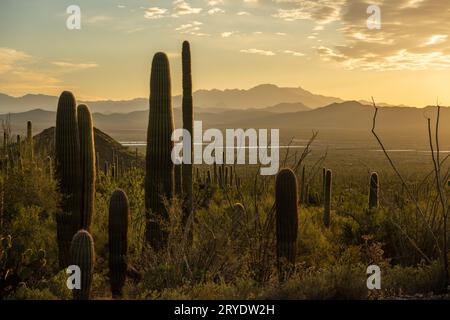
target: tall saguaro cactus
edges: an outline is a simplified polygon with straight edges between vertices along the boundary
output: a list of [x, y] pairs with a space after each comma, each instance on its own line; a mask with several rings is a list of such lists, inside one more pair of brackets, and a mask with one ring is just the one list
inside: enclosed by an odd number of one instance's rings
[[296, 257], [296, 247], [298, 227], [298, 218], [297, 214], [298, 204], [297, 181], [295, 174], [291, 169], [282, 169], [278, 174], [276, 180], [276, 192], [275, 196], [276, 206], [276, 226], [277, 248], [277, 263], [280, 281], [284, 281], [288, 275], [292, 267], [295, 263]]
[[129, 205], [127, 196], [123, 190], [115, 190], [110, 198], [109, 209], [109, 264], [111, 289], [113, 297], [122, 297], [122, 290], [126, 279], [127, 265], [128, 235]]
[[94, 206], [95, 196], [96, 167], [94, 137], [92, 118], [89, 108], [85, 105], [79, 105], [77, 110], [78, 118], [78, 124], [80, 141], [81, 177], [82, 181], [81, 182], [81, 228], [89, 231], [91, 224], [95, 208]]
[[26, 145], [27, 143], [26, 149], [26, 153], [29, 161], [32, 161], [34, 157], [33, 135], [32, 128], [32, 123], [33, 122], [29, 121], [27, 123], [27, 138]]
[[57, 233], [59, 252], [59, 263], [61, 268], [65, 268], [68, 264], [70, 245], [73, 236], [79, 229], [81, 225], [80, 205], [81, 203], [81, 180], [80, 151], [80, 143], [78, 131], [76, 102], [72, 93], [65, 91], [61, 95], [58, 103], [55, 136], [55, 174], [59, 184], [60, 191], [62, 195], [61, 212], [57, 214]]
[[92, 236], [85, 230], [79, 230], [75, 235], [71, 243], [70, 252], [70, 264], [75, 265], [79, 267], [81, 272], [81, 279], [80, 283], [81, 285], [80, 289], [73, 289], [73, 300], [89, 300], [91, 291], [91, 287], [95, 257], [94, 246], [94, 242]]
[[183, 182], [182, 175], [182, 165], [178, 164], [176, 164], [175, 167], [175, 194], [177, 197], [181, 197], [183, 188], [182, 187], [182, 180]]
[[[190, 145], [184, 144], [184, 153], [187, 147], [190, 148], [190, 152], [187, 153], [191, 155], [190, 163], [183, 163], [182, 172], [182, 177], [183, 191], [185, 196], [184, 211], [184, 219], [187, 220], [192, 213], [193, 199], [193, 169], [192, 165], [193, 161], [193, 107], [192, 84], [191, 61], [190, 45], [188, 41], [184, 41], [182, 47], [182, 78], [183, 93], [182, 108], [183, 126], [184, 130], [190, 134]], [[184, 138], [183, 141], [187, 141]]]
[[147, 135], [146, 166], [145, 189], [145, 202], [147, 215], [146, 238], [150, 245], [156, 250], [161, 249], [165, 245], [167, 237], [166, 233], [162, 230], [160, 221], [157, 219], [168, 219], [168, 213], [164, 203], [163, 198], [172, 198], [174, 191], [174, 164], [171, 158], [171, 153], [174, 144], [171, 138], [174, 127], [173, 112], [171, 98], [171, 87], [170, 68], [168, 58], [165, 53], [156, 53], [153, 59], [152, 66], [150, 84], [150, 104], [149, 121]]
[[332, 179], [332, 171], [330, 170], [326, 170], [325, 178], [324, 195], [324, 210], [323, 221], [326, 228], [330, 226], [331, 205], [331, 199]]
[[378, 208], [379, 202], [379, 178], [377, 173], [373, 172], [371, 175], [370, 179], [369, 194], [369, 209], [373, 209]]

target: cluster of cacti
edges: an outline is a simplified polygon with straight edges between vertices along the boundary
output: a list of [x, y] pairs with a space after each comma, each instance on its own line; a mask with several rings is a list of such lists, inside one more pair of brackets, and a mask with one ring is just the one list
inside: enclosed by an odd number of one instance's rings
[[297, 213], [298, 207], [297, 180], [294, 172], [289, 169], [281, 169], [276, 178], [275, 195], [276, 216], [277, 264], [280, 281], [284, 281], [295, 264], [296, 256], [296, 247], [298, 227], [298, 217]]
[[110, 177], [112, 180], [116, 181], [120, 178], [121, 174], [120, 159], [119, 154], [115, 149], [111, 149], [111, 160], [109, 163], [105, 161], [104, 169], [104, 173], [105, 175]]
[[94, 264], [95, 260], [94, 243], [92, 236], [85, 230], [79, 230], [74, 236], [71, 242], [70, 251], [70, 265], [79, 266], [81, 274], [80, 288], [73, 289], [73, 300], [87, 300], [90, 298]]
[[82, 228], [89, 230], [94, 208], [95, 184], [95, 149], [93, 141], [93, 133], [91, 115], [87, 106], [80, 106], [77, 111], [75, 98], [72, 93], [66, 91], [61, 94], [58, 103], [55, 136], [55, 174], [59, 184], [60, 191], [62, 195], [61, 210], [56, 216], [60, 267], [63, 268], [68, 265], [70, 243], [74, 234]]
[[155, 54], [152, 63], [150, 86], [150, 104], [149, 121], [147, 135], [146, 169], [145, 184], [145, 204], [147, 216], [146, 227], [146, 239], [153, 248], [157, 250], [165, 246], [167, 236], [158, 219], [168, 219], [168, 214], [167, 209], [164, 203], [164, 198], [171, 199], [174, 192], [174, 165], [171, 158], [171, 153], [174, 144], [171, 138], [172, 133], [174, 129], [174, 123], [172, 106], [170, 70], [168, 56], [164, 53], [159, 52]]
[[33, 157], [32, 125], [30, 121], [27, 122], [27, 139], [23, 145], [20, 135], [16, 135], [16, 139], [12, 143], [11, 136], [10, 128], [4, 129], [3, 138], [3, 143], [1, 152], [0, 157], [0, 171], [4, 173], [8, 173], [12, 170], [17, 170], [18, 172], [22, 172], [24, 167], [24, 154], [26, 157], [27, 162], [32, 163]]
[[123, 190], [117, 190], [111, 195], [109, 206], [109, 264], [111, 289], [113, 297], [122, 297], [122, 290], [125, 282], [127, 269], [128, 230], [129, 208], [127, 196]]
[[371, 175], [370, 179], [369, 188], [369, 209], [374, 209], [378, 208], [379, 202], [379, 178], [377, 173], [373, 172]]
[[324, 207], [323, 220], [324, 225], [327, 229], [330, 225], [331, 213], [331, 200], [332, 178], [332, 171], [330, 170], [326, 170], [324, 182], [324, 199], [323, 203]]

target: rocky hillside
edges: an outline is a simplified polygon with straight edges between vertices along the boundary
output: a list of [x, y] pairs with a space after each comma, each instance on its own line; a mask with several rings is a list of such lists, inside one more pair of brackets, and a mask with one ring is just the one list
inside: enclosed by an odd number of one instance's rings
[[[102, 131], [94, 127], [94, 138], [97, 155], [99, 157], [98, 162], [102, 171], [106, 162], [109, 164], [113, 163], [113, 154], [117, 155], [119, 160], [119, 167], [126, 169], [134, 166], [143, 167], [145, 159], [141, 154], [136, 154], [136, 150], [132, 150], [124, 146]], [[35, 152], [45, 156], [49, 155], [53, 157], [54, 153], [54, 141], [55, 127], [51, 127], [34, 136], [34, 142]]]

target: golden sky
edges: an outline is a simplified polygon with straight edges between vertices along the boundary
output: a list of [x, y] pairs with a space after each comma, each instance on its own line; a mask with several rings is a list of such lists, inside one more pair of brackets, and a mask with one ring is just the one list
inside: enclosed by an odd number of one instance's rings
[[[165, 51], [171, 60], [173, 95], [180, 93], [181, 79], [181, 44], [183, 40], [190, 40], [193, 59], [193, 76], [195, 89], [249, 88], [265, 82], [287, 87], [302, 87], [312, 92], [347, 99], [369, 99], [373, 96], [379, 101], [395, 104], [422, 106], [434, 104], [437, 97], [445, 105], [450, 105], [450, 0], [381, 0], [375, 1], [347, 0], [123, 0], [33, 0], [1, 0], [0, 5], [0, 92], [16, 96], [33, 93], [58, 95], [62, 90], [71, 90], [81, 99], [110, 99], [117, 100], [148, 96], [150, 67], [153, 54], [158, 51]], [[70, 30], [66, 27], [67, 7], [74, 4], [81, 8], [81, 30]], [[368, 29], [368, 6], [376, 4], [381, 13], [381, 29]]]

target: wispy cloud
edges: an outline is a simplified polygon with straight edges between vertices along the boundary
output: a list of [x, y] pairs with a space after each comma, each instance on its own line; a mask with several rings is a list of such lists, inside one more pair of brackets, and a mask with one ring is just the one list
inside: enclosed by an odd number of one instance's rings
[[238, 32], [233, 31], [229, 31], [227, 32], [223, 32], [221, 33], [221, 37], [226, 38], [231, 37], [233, 35], [237, 33]]
[[17, 63], [29, 60], [31, 57], [27, 54], [21, 51], [9, 48], [0, 48], [0, 74], [3, 74], [8, 72], [14, 69]]
[[252, 48], [253, 49], [246, 49], [240, 50], [241, 53], [252, 54], [254, 54], [266, 56], [274, 56], [276, 55], [273, 51], [267, 50], [256, 49]]
[[178, 31], [183, 34], [188, 34], [196, 36], [208, 36], [209, 34], [202, 32], [201, 31], [201, 27], [203, 24], [202, 22], [196, 21], [192, 21], [192, 22], [185, 24], [183, 24], [175, 29], [175, 31]]
[[323, 60], [336, 62], [349, 69], [358, 69], [382, 71], [403, 70], [439, 70], [450, 69], [450, 42], [448, 41], [450, 25], [448, 6], [437, 5], [436, 1], [402, 0], [378, 0], [382, 13], [381, 30], [371, 30], [367, 28], [367, 4], [365, 0], [347, 0], [345, 4], [345, 11], [341, 11], [340, 23], [341, 27], [337, 29], [343, 39], [339, 45], [327, 45], [316, 48]]
[[55, 92], [51, 90], [57, 89], [61, 81], [49, 73], [37, 70], [33, 70], [33, 63], [36, 62], [34, 58], [25, 52], [10, 48], [0, 47], [0, 73], [3, 77], [0, 77], [0, 83], [2, 90], [11, 94], [23, 94], [23, 92]]
[[152, 7], [150, 8], [145, 9], [144, 17], [147, 19], [159, 19], [164, 17], [167, 16], [168, 9], [156, 7]]
[[174, 7], [173, 12], [173, 16], [175, 17], [185, 15], [195, 14], [199, 14], [204, 9], [200, 8], [195, 8], [190, 5], [187, 1], [183, 0], [177, 0], [173, 1], [173, 3]]
[[432, 35], [429, 40], [426, 41], [424, 45], [426, 46], [437, 45], [435, 44], [440, 44], [446, 41], [448, 37], [448, 35]]
[[212, 6], [223, 5], [224, 3], [224, 1], [222, 0], [207, 0], [207, 4], [208, 6]]
[[87, 16], [83, 21], [88, 24], [97, 24], [107, 22], [113, 20], [113, 17], [105, 15], [95, 15], [93, 16]]
[[327, 24], [337, 20], [339, 20], [342, 8], [344, 7], [346, 0], [274, 0], [274, 2], [283, 6], [283, 8], [278, 8], [276, 13], [272, 16], [288, 21], [303, 20], [311, 20], [321, 24]]
[[224, 10], [220, 8], [211, 8], [213, 9], [209, 9], [208, 12], [209, 15], [217, 14], [221, 13], [225, 13], [225, 10]]
[[281, 52], [287, 54], [297, 57], [301, 57], [306, 55], [300, 52], [289, 50], [285, 50]]
[[75, 63], [63, 61], [55, 61], [51, 63], [57, 67], [64, 68], [65, 71], [76, 71], [90, 69], [98, 67], [98, 64], [94, 63]]

